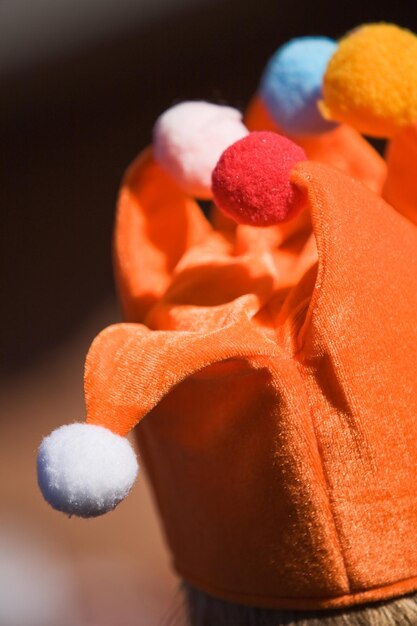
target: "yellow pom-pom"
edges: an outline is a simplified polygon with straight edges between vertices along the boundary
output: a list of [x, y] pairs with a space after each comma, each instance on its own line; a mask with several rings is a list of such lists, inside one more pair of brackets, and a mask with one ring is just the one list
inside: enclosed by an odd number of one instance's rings
[[322, 113], [326, 118], [348, 123], [359, 131], [371, 136], [390, 137], [403, 127], [417, 121], [417, 37], [411, 32], [391, 24], [379, 23], [362, 26], [342, 39], [337, 50], [330, 60], [324, 77], [323, 88], [323, 100], [319, 105]]

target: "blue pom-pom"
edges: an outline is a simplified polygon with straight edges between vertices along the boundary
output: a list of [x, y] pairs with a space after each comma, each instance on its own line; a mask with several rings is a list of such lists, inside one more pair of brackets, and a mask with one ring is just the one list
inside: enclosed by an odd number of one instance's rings
[[337, 48], [337, 43], [333, 40], [326, 37], [303, 37], [292, 40], [277, 50], [268, 63], [261, 80], [259, 95], [274, 120], [284, 132], [297, 135], [322, 133], [330, 130], [335, 124], [324, 119], [318, 110], [317, 103], [321, 98], [322, 80], [328, 63]]

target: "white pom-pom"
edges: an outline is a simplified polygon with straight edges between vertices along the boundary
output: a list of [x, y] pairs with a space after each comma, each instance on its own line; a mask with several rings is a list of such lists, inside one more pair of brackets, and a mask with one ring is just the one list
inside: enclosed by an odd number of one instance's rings
[[44, 439], [39, 448], [37, 464], [39, 485], [44, 497], [55, 509], [82, 517], [94, 517], [112, 510], [129, 492], [137, 476], [138, 466], [135, 454], [127, 439], [113, 433], [109, 429], [99, 426], [82, 423], [61, 426]]
[[204, 199], [212, 199], [211, 184], [211, 178], [212, 172], [218, 160], [225, 149], [238, 140], [246, 136], [248, 132], [242, 121], [242, 114], [237, 110], [227, 106], [222, 106], [201, 102], [184, 102], [169, 109], [159, 117], [154, 127], [153, 140], [154, 156], [164, 170], [168, 172], [186, 192], [193, 196]]

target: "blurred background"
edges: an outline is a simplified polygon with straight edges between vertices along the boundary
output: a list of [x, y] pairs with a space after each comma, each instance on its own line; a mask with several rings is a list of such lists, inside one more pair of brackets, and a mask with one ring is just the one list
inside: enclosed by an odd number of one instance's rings
[[111, 268], [111, 237], [117, 189], [125, 167], [150, 140], [152, 126], [159, 113], [182, 99], [206, 99], [243, 108], [256, 88], [264, 64], [277, 47], [292, 37], [314, 33], [339, 38], [345, 31], [365, 21], [393, 21], [417, 32], [415, 2], [396, 2], [386, 9], [378, 2], [347, 1], [239, 0], [0, 0], [0, 86], [2, 173], [0, 191], [2, 252], [1, 309], [2, 348], [0, 398], [0, 626], [126, 626], [183, 623], [178, 582], [171, 569], [149, 492], [142, 476], [131, 497], [111, 515], [89, 522], [66, 518], [48, 508], [38, 492], [35, 474], [36, 449], [42, 436], [61, 424], [83, 418], [82, 374], [85, 354], [92, 339], [103, 327], [119, 319]]

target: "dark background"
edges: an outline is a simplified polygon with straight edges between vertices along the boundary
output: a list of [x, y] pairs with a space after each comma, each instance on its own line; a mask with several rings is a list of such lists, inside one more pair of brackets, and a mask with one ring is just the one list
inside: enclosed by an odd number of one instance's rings
[[64, 339], [102, 301], [114, 297], [111, 261], [111, 235], [117, 189], [124, 169], [137, 153], [150, 142], [152, 125], [158, 115], [176, 101], [184, 99], [206, 99], [243, 108], [256, 88], [263, 65], [277, 47], [292, 37], [311, 34], [322, 34], [337, 38], [360, 23], [368, 21], [392, 21], [417, 31], [417, 13], [414, 1], [391, 2], [389, 9], [376, 2], [265, 0], [246, 2], [242, 0], [197, 0], [166, 13], [163, 9], [150, 20], [137, 11], [112, 33], [108, 28], [105, 35], [68, 46], [62, 51], [26, 59], [17, 66], [5, 68], [0, 78], [2, 173], [0, 204], [2, 211], [2, 368], [7, 377], [13, 376], [31, 365], [41, 355]]

